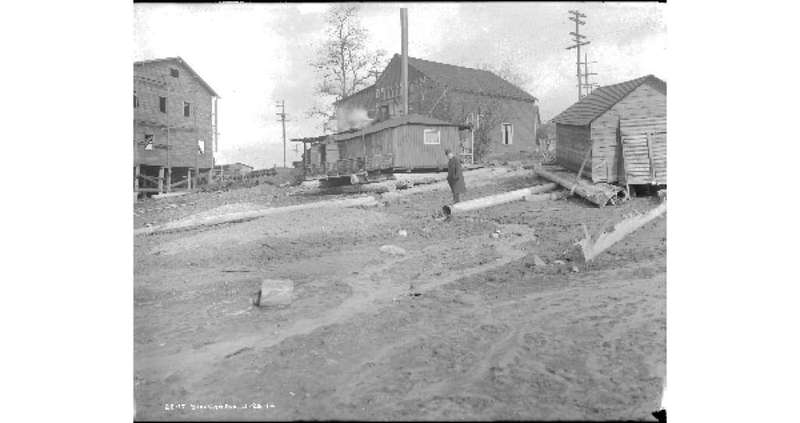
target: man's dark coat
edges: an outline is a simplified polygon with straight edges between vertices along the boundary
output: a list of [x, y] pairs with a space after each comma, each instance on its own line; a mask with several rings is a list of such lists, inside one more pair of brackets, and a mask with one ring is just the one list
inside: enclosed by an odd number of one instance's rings
[[454, 193], [466, 193], [466, 187], [464, 182], [462, 170], [460, 162], [457, 157], [449, 158], [448, 167], [448, 173], [447, 180], [451, 188]]

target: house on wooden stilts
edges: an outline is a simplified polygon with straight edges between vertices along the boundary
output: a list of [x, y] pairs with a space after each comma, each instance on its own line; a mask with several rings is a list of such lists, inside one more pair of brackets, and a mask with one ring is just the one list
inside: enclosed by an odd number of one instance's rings
[[214, 164], [214, 152], [217, 148], [217, 93], [180, 57], [134, 62], [134, 116], [133, 120], [134, 174], [134, 193], [159, 193], [180, 190], [191, 190], [199, 184], [211, 180]]
[[599, 88], [568, 108], [553, 119], [556, 125], [556, 160], [559, 165], [575, 172], [582, 170], [582, 175], [594, 182], [615, 183], [621, 185], [666, 185], [666, 82], [652, 75], [648, 75], [636, 79]]

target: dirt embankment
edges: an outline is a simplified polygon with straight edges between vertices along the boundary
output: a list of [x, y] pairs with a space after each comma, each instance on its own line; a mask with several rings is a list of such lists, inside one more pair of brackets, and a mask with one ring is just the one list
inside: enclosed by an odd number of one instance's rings
[[[654, 221], [602, 254], [597, 261], [575, 272], [561, 254], [582, 236], [581, 223], [594, 230], [609, 226], [634, 209], [645, 211], [655, 205], [644, 197], [618, 207], [598, 209], [577, 199], [531, 203], [518, 202], [457, 216], [446, 223], [435, 218], [449, 196], [447, 191], [429, 191], [393, 199], [383, 208], [313, 211], [203, 229], [136, 238], [135, 252], [135, 388], [138, 419], [619, 419], [645, 419], [658, 408], [664, 379], [665, 321], [666, 218]], [[272, 309], [252, 307], [250, 300], [264, 277], [292, 278], [296, 290], [292, 306]], [[540, 183], [531, 176], [504, 178], [469, 191], [468, 199]], [[213, 197], [196, 197], [198, 211], [220, 206]], [[405, 255], [383, 254], [378, 247], [389, 244], [404, 248]], [[548, 263], [537, 267], [533, 255]]]

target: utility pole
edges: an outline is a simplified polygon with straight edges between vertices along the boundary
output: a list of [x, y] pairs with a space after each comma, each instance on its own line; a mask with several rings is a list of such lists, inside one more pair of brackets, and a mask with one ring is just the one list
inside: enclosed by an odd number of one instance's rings
[[285, 124], [286, 120], [285, 105], [285, 100], [281, 100], [276, 106], [281, 108], [281, 112], [275, 114], [281, 117], [282, 128], [283, 140], [283, 167], [286, 168], [286, 133]]
[[581, 25], [585, 25], [586, 22], [580, 19], [586, 17], [586, 15], [577, 10], [572, 10], [568, 13], [572, 15], [569, 19], [575, 22], [575, 32], [569, 32], [573, 37], [575, 44], [565, 48], [568, 50], [573, 48], [577, 48], [576, 57], [576, 66], [577, 70], [576, 74], [578, 83], [577, 85], [578, 91], [578, 99], [582, 99], [583, 89], [583, 83], [581, 78], [582, 74], [581, 67], [580, 46], [591, 43], [588, 41], [581, 41], [587, 37], [580, 34], [579, 30]]
[[584, 79], [584, 84], [586, 91], [585, 95], [590, 94], [596, 84], [589, 82], [589, 76], [594, 76], [598, 74], [589, 72], [588, 64], [591, 63], [593, 64], [598, 62], [594, 61], [590, 62], [588, 60], [588, 55], [584, 52], [584, 73], [583, 71]]

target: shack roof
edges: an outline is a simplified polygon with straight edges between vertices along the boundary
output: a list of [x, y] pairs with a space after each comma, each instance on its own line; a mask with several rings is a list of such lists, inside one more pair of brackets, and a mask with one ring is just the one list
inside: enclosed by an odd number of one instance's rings
[[660, 92], [666, 95], [666, 82], [652, 75], [647, 75], [642, 77], [616, 84], [602, 87], [596, 89], [590, 94], [580, 100], [552, 119], [555, 123], [568, 125], [583, 126], [588, 125], [595, 119], [604, 113], [641, 85], [647, 83], [651, 85]]
[[171, 57], [156, 59], [147, 60], [134, 62], [134, 66], [139, 66], [149, 64], [164, 62], [172, 62], [177, 63], [181, 65], [189, 71], [191, 75], [197, 79], [203, 87], [207, 89], [214, 97], [221, 97], [210, 87], [211, 86], [196, 73], [186, 61], [181, 58], [182, 57], [176, 56], [178, 57]]
[[360, 129], [353, 129], [341, 132], [333, 135], [333, 141], [341, 141], [375, 133], [388, 129], [404, 125], [412, 124], [428, 126], [446, 126], [459, 128], [463, 128], [464, 126], [425, 116], [416, 114], [395, 116], [391, 118], [365, 127]]

